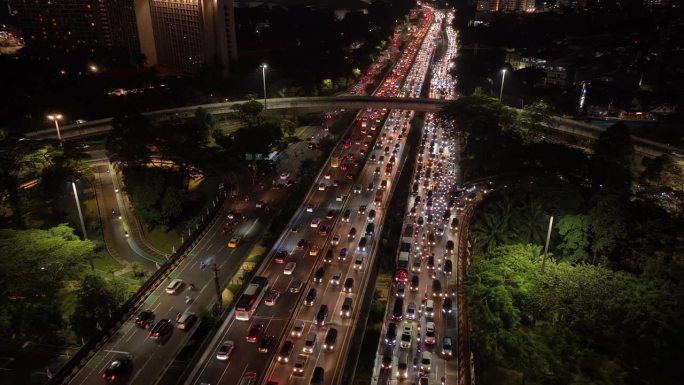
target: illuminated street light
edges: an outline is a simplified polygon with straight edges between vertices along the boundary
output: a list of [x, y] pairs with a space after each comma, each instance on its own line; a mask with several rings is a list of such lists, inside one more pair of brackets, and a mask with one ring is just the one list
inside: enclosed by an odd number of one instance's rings
[[100, 70], [99, 69], [96, 65], [89, 65], [89, 67], [88, 67], [91, 72], [96, 73]]
[[49, 114], [51, 115], [47, 115], [47, 118], [52, 121], [54, 121], [58, 139], [61, 143], [62, 140], [58, 121], [63, 119], [63, 116], [60, 114]]
[[501, 102], [502, 98], [503, 90], [504, 86], [505, 76], [507, 71], [508, 70], [504, 69], [502, 71], [502, 79], [500, 91], [499, 101]]
[[267, 68], [267, 64], [261, 64], [260, 68], [262, 69], [263, 88], [264, 108], [265, 110], [267, 107], [267, 101], [266, 88], [265, 71]]

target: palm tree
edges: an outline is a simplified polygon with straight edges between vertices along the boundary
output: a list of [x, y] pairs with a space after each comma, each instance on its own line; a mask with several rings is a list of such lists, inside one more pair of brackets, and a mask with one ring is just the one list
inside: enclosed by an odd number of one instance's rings
[[522, 243], [526, 243], [543, 244], [545, 239], [545, 221], [548, 217], [543, 203], [538, 197], [528, 197], [525, 205], [518, 210], [518, 214], [515, 218], [516, 226], [516, 231]]
[[501, 208], [498, 206], [489, 206], [483, 211], [481, 215], [476, 218], [470, 227], [470, 236], [473, 241], [474, 247], [485, 254], [497, 246], [510, 242], [512, 238], [512, 234], [509, 227], [509, 218], [503, 215]]

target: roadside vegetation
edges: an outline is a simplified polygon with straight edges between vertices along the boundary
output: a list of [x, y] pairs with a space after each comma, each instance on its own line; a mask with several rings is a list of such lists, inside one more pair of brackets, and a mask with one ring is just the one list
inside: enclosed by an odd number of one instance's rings
[[[638, 164], [627, 128], [618, 124], [611, 127], [597, 139], [589, 152], [543, 141], [542, 130], [547, 114], [542, 105], [531, 106], [519, 115], [494, 99], [477, 94], [451, 103], [440, 115], [454, 125], [454, 133], [460, 137], [463, 148], [463, 171], [467, 181], [492, 176], [494, 190], [477, 206], [470, 228], [473, 257], [463, 288], [470, 319], [472, 348], [475, 356], [476, 378], [480, 384], [642, 384], [647, 383], [674, 384], [679, 382], [679, 365], [684, 359], [680, 347], [684, 338], [682, 302], [684, 298], [684, 258], [682, 240], [681, 184], [684, 180], [682, 166], [667, 155]], [[548, 257], [544, 263], [543, 249], [550, 217], [554, 217]]]

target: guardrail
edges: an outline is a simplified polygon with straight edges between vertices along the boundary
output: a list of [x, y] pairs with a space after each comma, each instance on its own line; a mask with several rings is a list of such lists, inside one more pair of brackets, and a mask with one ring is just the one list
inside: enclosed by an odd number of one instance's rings
[[458, 345], [457, 349], [458, 363], [458, 385], [471, 385], [474, 381], [474, 374], [471, 369], [473, 366], [473, 361], [470, 346], [470, 329], [467, 308], [464, 302], [464, 297], [462, 292], [463, 280], [470, 264], [468, 255], [468, 242], [469, 224], [473, 214], [475, 203], [468, 206], [463, 216], [459, 233], [458, 261], [456, 286], [457, 296], [458, 322]]
[[[190, 250], [198, 243], [217, 219], [217, 215], [230, 200], [224, 199], [223, 203], [215, 205], [209, 214], [203, 219], [192, 236], [179, 247], [178, 251], [153, 274], [138, 290], [133, 296], [114, 312], [110, 320], [102, 326], [102, 330], [87, 342], [73, 355], [69, 361], [56, 372], [48, 383], [50, 385], [64, 385], [69, 383], [95, 354], [115, 335], [117, 331], [135, 312], [158, 286], [164, 282], [173, 269], [177, 267], [185, 258]], [[226, 189], [221, 189], [218, 198], [226, 198]]]

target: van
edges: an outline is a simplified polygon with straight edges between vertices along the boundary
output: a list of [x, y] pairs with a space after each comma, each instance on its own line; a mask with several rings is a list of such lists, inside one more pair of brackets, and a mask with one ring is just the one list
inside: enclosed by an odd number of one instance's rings
[[372, 223], [368, 223], [366, 229], [366, 236], [370, 237], [374, 235], [374, 224]]
[[166, 293], [171, 294], [175, 294], [180, 288], [183, 284], [183, 281], [180, 279], [173, 279], [165, 289]]
[[317, 334], [313, 331], [311, 331], [307, 335], [303, 349], [303, 353], [312, 353], [315, 347]]
[[314, 370], [311, 380], [310, 385], [322, 385], [324, 382], [324, 368], [317, 366]]
[[357, 270], [362, 270], [365, 257], [363, 254], [359, 253], [356, 256], [356, 257], [353, 268]]

